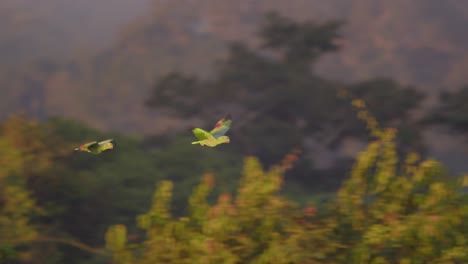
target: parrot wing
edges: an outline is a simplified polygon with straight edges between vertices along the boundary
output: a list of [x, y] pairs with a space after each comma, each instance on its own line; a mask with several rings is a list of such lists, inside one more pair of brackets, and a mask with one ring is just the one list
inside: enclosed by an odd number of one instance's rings
[[196, 128], [192, 129], [192, 131], [193, 133], [199, 141], [206, 140], [214, 137], [213, 136], [213, 135], [206, 131], [200, 128]]
[[220, 136], [224, 136], [230, 128], [232, 122], [230, 113], [223, 118], [218, 121], [215, 126], [210, 132], [215, 138], [219, 138]]
[[102, 145], [103, 145], [107, 143], [111, 143], [114, 144], [114, 139], [108, 139], [106, 140], [101, 141], [97, 144]]
[[85, 143], [84, 145], [88, 150], [92, 151], [98, 148], [99, 146], [98, 142], [97, 141], [93, 141], [91, 142]]

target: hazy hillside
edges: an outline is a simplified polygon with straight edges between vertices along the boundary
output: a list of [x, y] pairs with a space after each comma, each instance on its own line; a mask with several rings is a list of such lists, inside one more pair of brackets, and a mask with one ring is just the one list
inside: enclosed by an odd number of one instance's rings
[[[38, 92], [43, 98], [41, 112], [45, 115], [63, 115], [83, 120], [99, 128], [148, 133], [164, 129], [166, 122], [154, 122], [155, 115], [141, 105], [158, 76], [173, 69], [205, 74], [213, 70], [213, 62], [225, 55], [225, 42], [236, 40], [257, 44], [254, 35], [262, 21], [262, 14], [273, 9], [298, 21], [308, 20], [324, 21], [331, 19], [341, 19], [347, 22], [342, 31], [345, 38], [340, 53], [327, 55], [317, 67], [318, 72], [332, 79], [359, 80], [377, 76], [388, 76], [403, 82], [416, 84], [426, 91], [439, 88], [454, 89], [468, 81], [465, 73], [468, 66], [467, 36], [463, 34], [468, 16], [468, 4], [460, 1], [417, 0], [413, 1], [335, 0], [325, 1], [311, 0], [247, 0], [231, 1], [221, 0], [177, 1], [155, 0], [122, 0], [80, 1], [64, 0], [18, 1], [9, 0], [1, 2], [0, 32], [3, 75], [0, 79], [2, 88], [7, 90], [2, 101], [2, 117], [20, 109], [38, 109], [36, 100]], [[41, 66], [23, 67], [16, 71], [11, 65], [33, 58], [47, 58], [53, 62], [61, 59], [66, 62], [45, 69]], [[71, 52], [79, 48], [81, 52]]]
[[82, 0], [78, 1], [68, 0], [1, 0], [0, 5], [0, 54], [4, 57], [11, 58], [8, 62], [16, 62], [20, 59], [51, 57], [58, 59], [71, 57], [75, 49], [82, 48], [92, 49], [101, 48], [110, 43], [118, 32], [121, 26], [143, 14], [149, 0], [101, 0], [97, 1], [91, 0]]
[[[443, 86], [452, 88], [468, 81], [464, 73], [468, 67], [468, 52], [466, 48], [468, 41], [465, 31], [465, 26], [468, 22], [468, 2], [453, 0], [449, 1], [425, 0], [406, 1], [402, 0], [393, 1], [371, 0], [332, 0], [327, 2], [315, 0], [257, 0], [225, 1], [208, 0], [194, 1], [174, 1], [170, 3], [162, 0], [154, 0], [152, 17], [162, 16], [171, 18], [173, 24], [182, 24], [196, 32], [212, 35], [223, 40], [251, 39], [261, 19], [261, 14], [271, 10], [276, 10], [297, 20], [309, 19], [320, 21], [331, 19], [338, 19], [346, 21], [346, 26], [342, 29], [345, 40], [342, 51], [338, 54], [329, 56], [317, 70], [335, 78], [339, 77], [350, 80], [362, 79], [378, 75], [388, 76], [405, 82], [431, 86], [433, 88]], [[187, 13], [192, 19], [187, 21]]]
[[[468, 21], [468, 2], [454, 0], [442, 1], [434, 0], [396, 1], [366, 0], [332, 0], [328, 1], [308, 0], [242, 0], [238, 1], [212, 0], [189, 1], [143, 0], [128, 1], [124, 0], [79, 1], [65, 0], [26, 0], [20, 1], [7, 0], [0, 2], [0, 11], [2, 15], [0, 27], [0, 53], [12, 56], [16, 54], [22, 57], [33, 56], [45, 57], [54, 55], [67, 56], [76, 48], [101, 48], [110, 43], [128, 22], [135, 27], [139, 17], [145, 14], [154, 21], [167, 21], [174, 25], [168, 31], [175, 31], [185, 27], [196, 33], [208, 35], [223, 40], [235, 40], [251, 38], [255, 29], [261, 21], [261, 14], [273, 9], [299, 20], [308, 19], [322, 20], [337, 18], [346, 20], [347, 24], [343, 32], [346, 39], [343, 51], [326, 59], [319, 69], [328, 75], [341, 77], [347, 79], [360, 79], [378, 75], [388, 75], [406, 82], [414, 82], [432, 86], [456, 86], [467, 81], [464, 73], [468, 63], [468, 53], [465, 48], [468, 42], [464, 27]], [[12, 54], [7, 47], [13, 43], [18, 52]], [[175, 39], [165, 38], [169, 43]], [[191, 46], [185, 48], [190, 53]]]
[[387, 75], [406, 82], [437, 87], [453, 88], [468, 81], [468, 77], [464, 73], [468, 68], [468, 51], [466, 47], [468, 43], [465, 26], [468, 22], [468, 1], [450, 1], [426, 0], [406, 1], [402, 0], [392, 1], [354, 0], [345, 17], [349, 23], [345, 30], [347, 40], [344, 50], [325, 68], [331, 70], [336, 69], [345, 73], [350, 79], [360, 79], [378, 75]]

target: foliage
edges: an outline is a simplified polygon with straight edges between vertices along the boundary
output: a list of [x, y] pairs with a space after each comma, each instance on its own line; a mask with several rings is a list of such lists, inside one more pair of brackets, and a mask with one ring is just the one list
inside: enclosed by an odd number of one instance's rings
[[[184, 212], [189, 191], [196, 183], [193, 178], [187, 177], [192, 172], [201, 173], [208, 170], [218, 173], [225, 186], [217, 191], [235, 188], [232, 180], [240, 169], [238, 159], [234, 156], [224, 154], [218, 150], [205, 152], [191, 145], [188, 137], [171, 140], [163, 149], [148, 148], [145, 141], [138, 138], [116, 134], [105, 134], [84, 126], [78, 122], [54, 118], [46, 122], [31, 121], [22, 116], [13, 116], [1, 125], [0, 145], [2, 150], [0, 154], [0, 201], [1, 229], [7, 230], [1, 233], [0, 240], [4, 253], [14, 257], [25, 248], [30, 259], [34, 259], [39, 263], [45, 259], [51, 263], [95, 263], [102, 263], [101, 250], [94, 248], [103, 244], [103, 237], [107, 226], [117, 223], [127, 224], [130, 235], [139, 236], [133, 220], [134, 215], [143, 213], [149, 203], [154, 183], [159, 180], [169, 179], [178, 183], [174, 213], [180, 214]], [[96, 140], [115, 137], [117, 144], [116, 151], [97, 156], [73, 152], [76, 146], [88, 140]], [[36, 255], [44, 249], [48, 254], [42, 253], [42, 259]]]
[[[209, 79], [203, 79], [177, 72], [170, 73], [159, 79], [146, 103], [149, 107], [168, 110], [176, 116], [184, 119], [193, 117], [202, 119], [208, 124], [227, 111], [233, 112], [232, 141], [238, 142], [236, 151], [243, 155], [253, 155], [259, 157], [263, 164], [272, 166], [289, 149], [299, 146], [306, 146], [308, 141], [313, 140], [331, 151], [337, 152], [343, 140], [350, 138], [367, 141], [368, 137], [346, 102], [338, 99], [337, 94], [342, 90], [369, 102], [369, 106], [383, 124], [395, 126], [406, 132], [399, 140], [405, 143], [403, 151], [408, 152], [412, 150], [425, 151], [421, 138], [421, 128], [410, 119], [410, 112], [418, 107], [424, 96], [413, 87], [401, 85], [388, 79], [374, 79], [347, 85], [343, 85], [320, 77], [313, 71], [313, 67], [321, 56], [338, 50], [337, 41], [341, 39], [339, 32], [341, 23], [336, 21], [321, 23], [306, 22], [300, 23], [274, 13], [269, 13], [258, 33], [262, 46], [258, 49], [253, 49], [242, 43], [232, 43], [227, 58], [215, 64], [217, 70], [215, 76]], [[296, 179], [310, 188], [315, 188], [307, 182], [308, 175], [315, 172], [312, 160], [295, 171]], [[327, 190], [336, 190], [337, 186], [326, 186]], [[336, 167], [347, 163], [335, 164]], [[341, 172], [348, 168], [341, 167]], [[326, 185], [322, 180], [319, 185]]]
[[[245, 158], [243, 174], [237, 193], [234, 197], [227, 193], [220, 195], [216, 204], [211, 207], [206, 198], [213, 187], [214, 181], [213, 175], [207, 173], [200, 184], [194, 191], [190, 199], [190, 208], [188, 217], [173, 218], [170, 213], [170, 202], [172, 194], [172, 182], [164, 181], [158, 187], [154, 196], [152, 207], [146, 214], [140, 215], [137, 219], [140, 228], [146, 230], [146, 239], [143, 243], [124, 248], [120, 247], [116, 250], [111, 250], [113, 254], [133, 256], [125, 259], [114, 257], [115, 263], [156, 263], [160, 262], [171, 263], [269, 263], [273, 260], [277, 263], [289, 263], [290, 258], [299, 260], [304, 259], [310, 254], [302, 248], [302, 243], [308, 241], [318, 245], [324, 242], [323, 234], [312, 239], [305, 237], [303, 231], [309, 231], [300, 228], [301, 216], [293, 213], [297, 211], [297, 207], [292, 202], [282, 198], [277, 194], [283, 181], [283, 174], [297, 158], [295, 154], [289, 154], [281, 166], [275, 166], [264, 172], [258, 160], [252, 157]], [[124, 241], [125, 232], [120, 232], [121, 237], [108, 240], [108, 248], [115, 248], [116, 241]], [[277, 250], [283, 247], [285, 239], [293, 245], [289, 251]], [[326, 232], [315, 232], [310, 231], [314, 235]], [[130, 254], [135, 247], [136, 254]], [[113, 232], [113, 226], [108, 232]]]
[[[448, 178], [442, 165], [433, 160], [419, 161], [419, 156], [414, 153], [409, 154], [403, 162], [399, 162], [394, 141], [396, 129], [379, 129], [373, 117], [360, 110], [361, 118], [367, 122], [368, 126], [377, 139], [368, 146], [367, 150], [360, 154], [350, 176], [338, 193], [337, 201], [332, 205], [337, 209], [338, 225], [337, 233], [341, 235], [340, 242], [347, 250], [337, 257], [341, 262], [358, 263], [461, 263], [468, 261], [466, 251], [468, 245], [465, 222], [468, 216], [468, 206], [463, 200], [463, 186], [460, 180]], [[364, 106], [362, 101], [356, 100], [355, 106], [363, 110]]]
[[144, 240], [136, 243], [126, 243], [126, 234], [122, 226], [111, 227], [108, 232], [107, 244], [115, 263], [330, 263], [465, 263], [468, 259], [468, 239], [467, 234], [468, 206], [463, 189], [466, 185], [466, 178], [448, 178], [442, 165], [432, 160], [421, 161], [416, 153], [408, 154], [401, 162], [396, 149], [395, 138], [397, 130], [393, 128], [382, 129], [367, 109], [364, 100], [353, 100], [353, 107], [357, 109], [359, 118], [365, 121], [374, 141], [359, 155], [350, 176], [325, 208], [312, 204], [302, 209], [279, 193], [284, 180], [284, 173], [298, 160], [297, 151], [286, 156], [282, 163], [265, 171], [258, 159], [251, 157], [245, 158], [242, 177], [235, 195], [227, 193], [220, 195], [216, 204], [209, 204], [207, 196], [214, 186], [214, 175], [206, 174], [189, 199], [190, 209], [186, 217], [174, 217], [170, 212], [173, 185], [171, 181], [164, 181], [159, 184], [153, 198], [152, 205], [148, 212], [137, 217], [138, 226], [147, 232]]
[[28, 191], [21, 185], [6, 185], [4, 180], [2, 182], [2, 186], [0, 189], [0, 262], [18, 258], [25, 260], [30, 260], [31, 256], [24, 250], [16, 251], [13, 247], [16, 241], [28, 240], [32, 240], [38, 235], [37, 226], [32, 223], [31, 218], [34, 214], [37, 214], [39, 209], [36, 204], [34, 199]]
[[468, 86], [465, 86], [460, 89], [456, 91], [452, 92], [442, 92], [438, 95], [441, 102], [438, 106], [434, 107], [431, 112], [427, 115], [424, 121], [433, 124], [439, 124], [446, 125], [458, 132], [462, 133], [467, 131], [468, 127], [468, 119], [466, 114], [467, 110], [467, 107], [465, 103], [468, 98]]
[[263, 40], [263, 47], [280, 51], [284, 54], [284, 60], [289, 63], [292, 63], [301, 68], [296, 69], [308, 70], [307, 66], [310, 62], [315, 60], [321, 55], [327, 52], [338, 51], [338, 44], [333, 41], [339, 38], [338, 33], [338, 29], [342, 26], [343, 22], [331, 21], [320, 25], [310, 22], [306, 22], [302, 24], [295, 23], [289, 19], [274, 12], [271, 12], [266, 15], [266, 23], [259, 33]]
[[[286, 171], [293, 172], [293, 167], [300, 162], [299, 150], [295, 150], [286, 156], [281, 163], [264, 170], [259, 159], [252, 157], [245, 158], [241, 178], [235, 178], [239, 171], [238, 158], [225, 153], [223, 148], [201, 150], [190, 145], [191, 137], [176, 135], [170, 139], [161, 139], [165, 144], [147, 144], [139, 139], [117, 135], [105, 135], [74, 122], [56, 119], [43, 124], [17, 116], [2, 124], [0, 162], [2, 162], [0, 193], [0, 254], [3, 260], [27, 263], [104, 263], [108, 252], [115, 263], [152, 263], [161, 261], [179, 263], [363, 263], [466, 263], [468, 206], [466, 192], [467, 178], [448, 178], [443, 166], [432, 160], [421, 161], [419, 156], [412, 152], [402, 159], [396, 148], [397, 129], [381, 129], [363, 100], [353, 100], [352, 105], [357, 110], [358, 118], [364, 120], [374, 140], [358, 158], [349, 177], [336, 194], [301, 206], [287, 198], [283, 190]], [[82, 140], [115, 137], [119, 148], [126, 150], [97, 156], [71, 154], [71, 150]], [[204, 174], [199, 186], [194, 186], [193, 175]], [[160, 182], [150, 204], [151, 185]], [[135, 227], [131, 215], [138, 215]], [[110, 228], [105, 233], [105, 225], [118, 224]], [[186, 191], [194, 187], [193, 192], [189, 198]], [[99, 249], [105, 239], [106, 249]]]
[[0, 218], [0, 261], [15, 259], [30, 260], [34, 258], [34, 254], [30, 251], [26, 249], [17, 251], [14, 249], [15, 243], [26, 240], [32, 240], [37, 237], [39, 229], [38, 225], [33, 220], [45, 212], [37, 205], [37, 200], [34, 196], [29, 186], [34, 184], [35, 177], [47, 170], [50, 165], [53, 161], [55, 154], [47, 149], [45, 142], [45, 133], [39, 127], [37, 123], [27, 121], [18, 116], [14, 116], [4, 123], [0, 129]]
[[[467, 176], [461, 180], [448, 178], [442, 166], [433, 160], [423, 161], [410, 150], [421, 149], [421, 127], [410, 119], [410, 111], [417, 108], [423, 96], [412, 87], [407, 87], [386, 79], [369, 80], [344, 86], [318, 76], [311, 70], [321, 55], [338, 50], [340, 22], [299, 23], [271, 13], [258, 33], [263, 45], [259, 50], [244, 44], [233, 44], [226, 59], [215, 65], [218, 72], [212, 79], [201, 79], [178, 73], [169, 74], [159, 82], [149, 103], [156, 107], [167, 107], [181, 118], [198, 117], [210, 123], [228, 110], [234, 111], [238, 117], [231, 136], [238, 144], [208, 150], [190, 146], [190, 139], [177, 135], [153, 146], [139, 138], [97, 131], [77, 122], [54, 119], [41, 123], [19, 116], [10, 117], [0, 126], [0, 263], [105, 263], [109, 251], [114, 262], [133, 263], [163, 262], [194, 263], [467, 263]], [[71, 63], [61, 64], [44, 59], [14, 68], [9, 65], [23, 63], [26, 57], [35, 57], [39, 49], [32, 39], [43, 40], [42, 20], [5, 8], [0, 8], [1, 34], [0, 54], [5, 55], [1, 66], [0, 83], [4, 91], [0, 105], [0, 118], [18, 107], [41, 119], [65, 109], [74, 117], [83, 117], [99, 128], [130, 129], [136, 131], [152, 122], [147, 122], [138, 106], [143, 89], [129, 95], [130, 87], [146, 87], [158, 75], [183, 64], [184, 70], [198, 72], [206, 68], [186, 61], [208, 62], [207, 52], [219, 54], [223, 49], [218, 38], [173, 23], [173, 13], [155, 9], [155, 19], [130, 32], [113, 48], [90, 58], [81, 54]], [[333, 148], [346, 136], [368, 138], [347, 105], [335, 98], [341, 89], [366, 101], [353, 101], [360, 118], [365, 119], [374, 139], [358, 159], [349, 178], [336, 195], [331, 193], [302, 208], [285, 197], [304, 198], [303, 182], [322, 188], [322, 182], [312, 168], [313, 164], [302, 157], [295, 162], [299, 164], [285, 175], [289, 163], [273, 165], [287, 149], [304, 145], [307, 139], [313, 138]], [[442, 95], [442, 105], [433, 116], [436, 122], [448, 124], [460, 131], [466, 130], [464, 111], [466, 88], [461, 91]], [[72, 153], [72, 149], [83, 141], [115, 137], [121, 150], [97, 157]], [[187, 9], [183, 13], [184, 23], [191, 24], [198, 19]], [[258, 155], [246, 158], [239, 184], [240, 154]], [[377, 128], [376, 119], [399, 130]], [[285, 179], [300, 187], [284, 190]], [[152, 186], [159, 181], [159, 185], [151, 203]], [[196, 187], [196, 177], [204, 173], [203, 181]], [[292, 153], [286, 160], [296, 160], [298, 153]], [[194, 53], [180, 52], [190, 45]], [[129, 113], [133, 113], [136, 121], [129, 122]], [[370, 117], [365, 105], [377, 118]], [[264, 171], [261, 164], [271, 167]], [[135, 123], [146, 124], [134, 128]], [[106, 241], [106, 249], [99, 248]], [[135, 226], [134, 215], [139, 215]]]

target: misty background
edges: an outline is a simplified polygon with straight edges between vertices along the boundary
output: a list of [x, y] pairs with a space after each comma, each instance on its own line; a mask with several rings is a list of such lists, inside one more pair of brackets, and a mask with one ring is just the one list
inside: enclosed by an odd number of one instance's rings
[[[395, 151], [387, 156], [376, 181], [395, 172], [393, 165], [403, 163], [403, 157], [419, 153], [423, 160], [434, 159], [442, 163], [432, 168], [431, 161], [421, 164], [431, 168], [426, 184], [449, 183], [468, 171], [468, 103], [468, 34], [468, 2], [455, 0], [327, 0], [0, 0], [0, 263], [5, 259], [15, 263], [108, 263], [109, 259], [100, 253], [113, 242], [107, 235], [143, 243], [145, 236], [137, 217], [149, 210], [148, 217], [161, 207], [151, 205], [163, 200], [164, 188], [174, 183], [170, 211], [176, 217], [186, 214], [189, 203], [198, 204], [188, 198], [192, 191], [215, 188], [208, 200], [212, 205], [220, 193], [220, 203], [228, 201], [239, 185], [246, 201], [258, 199], [258, 193], [279, 223], [288, 222], [308, 239], [319, 239], [317, 245], [333, 245], [309, 230], [307, 224], [295, 226], [296, 212], [276, 201], [288, 198], [304, 207], [310, 201], [317, 203], [305, 213], [315, 226], [313, 215], [342, 191], [345, 209], [354, 212], [353, 199], [367, 188], [353, 169], [358, 156], [377, 137], [370, 134], [372, 118], [359, 116], [355, 105], [363, 105], [382, 127], [397, 128]], [[189, 128], [193, 126], [209, 129], [228, 112], [232, 115], [231, 142], [214, 148], [202, 148], [189, 143], [195, 139]], [[420, 214], [420, 207], [411, 205], [400, 217], [428, 223], [441, 216], [464, 219], [466, 212], [449, 203], [440, 205], [438, 216]], [[382, 196], [384, 207], [375, 206], [376, 215], [385, 215], [389, 229], [394, 230], [394, 215], [387, 216], [387, 208], [402, 208], [408, 205], [398, 196], [402, 183], [395, 180]], [[107, 139], [116, 139], [116, 150], [96, 156], [71, 151], [83, 142]], [[316, 229], [328, 234], [330, 223], [335, 223], [341, 235], [336, 241], [346, 243], [351, 251], [361, 242], [352, 240], [346, 225], [336, 224], [334, 217], [323, 214], [323, 225]], [[253, 226], [264, 217], [257, 204], [251, 204], [245, 223]], [[332, 261], [347, 254], [322, 248]], [[265, 171], [269, 166], [281, 163], [286, 169], [281, 173]], [[427, 195], [428, 202], [447, 196], [444, 190]], [[466, 193], [455, 192], [450, 201], [466, 201]], [[463, 237], [466, 226], [452, 226], [456, 235]], [[420, 254], [404, 245], [400, 255]], [[349, 219], [365, 225], [359, 214], [351, 214]], [[252, 177], [255, 188], [241, 181], [242, 177]], [[415, 183], [408, 195], [419, 193], [421, 187]], [[346, 183], [347, 178], [358, 181], [357, 187]], [[407, 228], [420, 232], [418, 223]], [[161, 182], [162, 194], [153, 187]], [[447, 242], [441, 246], [458, 248]], [[309, 252], [307, 246], [296, 251]], [[436, 247], [435, 256], [444, 250]], [[398, 180], [407, 181], [403, 173]], [[393, 154], [402, 159], [396, 163]], [[265, 234], [276, 234], [274, 228]], [[244, 248], [249, 253], [254, 246]], [[261, 241], [258, 252], [264, 249]], [[148, 252], [158, 251], [149, 247]]]
[[[205, 76], [213, 73], [213, 63], [226, 55], [228, 42], [241, 41], [255, 47], [258, 43], [257, 30], [266, 12], [274, 10], [297, 21], [312, 21], [343, 20], [346, 24], [339, 30], [343, 37], [339, 51], [323, 55], [313, 68], [317, 73], [328, 78], [348, 82], [388, 76], [404, 85], [411, 85], [427, 94], [422, 110], [434, 104], [440, 91], [455, 91], [467, 83], [468, 55], [468, 36], [464, 34], [468, 16], [468, 4], [463, 1], [446, 1], [428, 0], [410, 1], [335, 0], [327, 1], [301, 0], [283, 1], [279, 0], [203, 1], [125, 0], [76, 1], [68, 0], [5, 0], [0, 3], [1, 20], [0, 27], [0, 60], [1, 114], [2, 119], [18, 111], [25, 111], [32, 117], [43, 118], [57, 115], [80, 120], [97, 129], [144, 135], [163, 133], [174, 128], [182, 128], [181, 120], [147, 108], [142, 103], [148, 96], [158, 77], [175, 70]], [[430, 128], [423, 132], [430, 142], [430, 153], [458, 172], [465, 171], [468, 167], [464, 165], [465, 147], [459, 134], [448, 133], [445, 129]]]

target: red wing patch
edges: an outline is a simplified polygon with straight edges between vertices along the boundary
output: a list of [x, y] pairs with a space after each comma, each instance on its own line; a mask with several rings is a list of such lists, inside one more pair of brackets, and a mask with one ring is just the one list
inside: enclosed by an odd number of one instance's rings
[[217, 122], [214, 128], [215, 129], [220, 127], [223, 126], [226, 121], [231, 119], [231, 115], [229, 114], [228, 114]]

